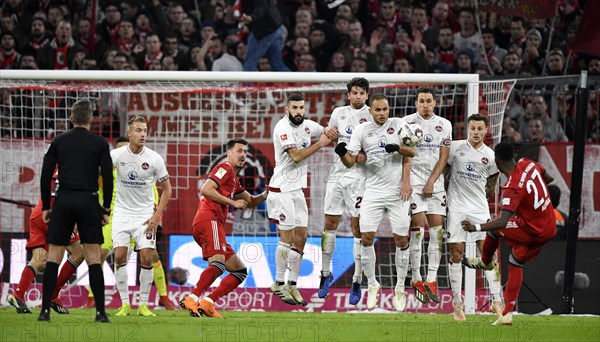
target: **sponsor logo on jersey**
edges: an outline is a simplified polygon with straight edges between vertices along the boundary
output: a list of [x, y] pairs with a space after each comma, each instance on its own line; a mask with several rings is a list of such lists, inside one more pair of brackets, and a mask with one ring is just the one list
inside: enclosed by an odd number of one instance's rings
[[382, 139], [378, 141], [378, 146], [383, 148], [387, 145], [387, 141], [384, 139]]
[[345, 132], [348, 134], [352, 134], [353, 130], [353, 126], [352, 125], [348, 125], [345, 129]]
[[487, 165], [489, 161], [488, 158], [484, 157], [481, 159], [481, 162], [485, 165]]
[[417, 207], [416, 203], [411, 203], [410, 208], [411, 210], [415, 210]]
[[215, 175], [217, 178], [222, 179], [223, 177], [227, 172], [227, 170], [222, 167], [220, 167], [215, 174]]
[[309, 146], [309, 142], [307, 140], [303, 140], [301, 144], [299, 145], [303, 148], [305, 148]]
[[503, 198], [502, 203], [502, 205], [510, 205], [510, 198]]
[[311, 133], [309, 127], [305, 127], [305, 130], [306, 134], [310, 134]]
[[442, 127], [439, 125], [438, 124], [435, 128], [435, 129], [437, 132], [441, 132], [442, 131]]
[[423, 139], [425, 142], [429, 142], [428, 143], [433, 141], [433, 136], [430, 134], [426, 134]]
[[286, 217], [282, 212], [279, 217], [279, 221], [282, 222], [284, 222], [286, 218]]
[[451, 145], [451, 139], [447, 138], [443, 140], [442, 145], [447, 147]]
[[282, 134], [281, 136], [280, 134], [280, 138], [282, 141], [286, 141], [288, 139], [287, 134]]
[[145, 161], [142, 165], [142, 169], [145, 170], [147, 170], [149, 168], [149, 164], [146, 162]]
[[136, 180], [138, 177], [138, 176], [137, 172], [133, 171], [130, 171], [128, 174], [128, 179], [132, 180]]
[[367, 121], [367, 119], [365, 118], [361, 118], [359, 121], [359, 123], [363, 123]]
[[473, 163], [470, 162], [466, 164], [466, 169], [471, 172], [475, 171], [475, 167]]

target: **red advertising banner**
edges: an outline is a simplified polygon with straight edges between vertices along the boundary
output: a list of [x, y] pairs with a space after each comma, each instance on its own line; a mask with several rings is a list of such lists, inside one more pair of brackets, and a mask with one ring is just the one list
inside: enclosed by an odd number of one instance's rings
[[479, 9], [483, 11], [497, 13], [503, 15], [510, 15], [528, 18], [534, 18], [538, 19], [543, 18], [550, 18], [555, 16], [557, 7], [558, 0], [481, 0], [479, 3]]

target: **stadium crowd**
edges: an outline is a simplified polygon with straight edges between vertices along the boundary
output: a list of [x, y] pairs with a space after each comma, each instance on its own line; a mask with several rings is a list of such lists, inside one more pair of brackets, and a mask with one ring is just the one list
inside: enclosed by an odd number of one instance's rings
[[[138, 0], [113, 1], [53, 0], [48, 1], [6, 0], [1, 7], [0, 59], [2, 69], [60, 69], [83, 70], [293, 71], [314, 72], [478, 73], [484, 76], [526, 77], [575, 74], [587, 69], [590, 75], [600, 75], [600, 56], [578, 56], [571, 47], [582, 19], [584, 0], [560, 0], [557, 18], [528, 19], [476, 10], [475, 1], [417, 0], [267, 0], [265, 8], [257, 8], [253, 1], [227, 0], [196, 1]], [[512, 141], [573, 141], [574, 106], [572, 97], [559, 100], [558, 119], [549, 115], [549, 96], [536, 99], [534, 89], [521, 89], [509, 109], [509, 118], [505, 123], [506, 137]], [[589, 113], [590, 141], [598, 141], [597, 99], [593, 85]], [[111, 118], [98, 132], [118, 136]], [[10, 123], [3, 118], [3, 137]], [[263, 13], [254, 23], [251, 16]], [[255, 51], [266, 51], [261, 57]]]

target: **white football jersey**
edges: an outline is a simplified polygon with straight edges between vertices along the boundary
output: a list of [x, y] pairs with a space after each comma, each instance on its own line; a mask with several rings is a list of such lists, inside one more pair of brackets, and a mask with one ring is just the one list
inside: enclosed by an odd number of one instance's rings
[[271, 187], [278, 188], [283, 192], [291, 191], [307, 187], [307, 173], [308, 157], [297, 164], [293, 161], [286, 151], [291, 148], [303, 149], [311, 145], [312, 138], [318, 138], [323, 134], [324, 128], [314, 121], [305, 119], [302, 124], [297, 126], [291, 123], [287, 115], [276, 124], [273, 133], [275, 164], [274, 172], [269, 185]]
[[389, 153], [385, 151], [386, 144], [400, 144], [398, 136], [398, 131], [405, 121], [403, 118], [391, 118], [380, 127], [371, 121], [360, 124], [354, 131], [351, 137], [350, 143], [347, 148], [352, 155], [356, 155], [360, 150], [364, 151], [367, 157], [366, 165], [366, 176], [365, 191], [379, 193], [391, 194], [399, 192], [402, 179], [402, 166], [403, 156], [398, 153]]
[[[354, 109], [350, 106], [344, 106], [335, 108], [332, 113], [329, 121], [328, 126], [336, 128], [339, 132], [338, 143], [344, 142], [348, 145], [353, 132], [358, 125], [364, 122], [371, 121], [372, 117], [369, 110], [369, 107], [365, 105], [360, 109]], [[337, 154], [334, 157], [335, 162], [330, 174], [330, 180], [338, 177], [365, 178], [365, 166], [362, 164], [355, 164], [351, 169], [344, 166]]]
[[[412, 158], [411, 171], [411, 177], [410, 181], [415, 193], [420, 193], [423, 187], [432, 173], [435, 166], [439, 159], [439, 152], [441, 145], [449, 148], [452, 140], [452, 126], [449, 120], [436, 115], [428, 120], [423, 119], [418, 113], [415, 113], [404, 117], [405, 121], [418, 123], [421, 127], [423, 131], [423, 141], [416, 146], [416, 156]], [[444, 190], [444, 181], [442, 175], [436, 181], [434, 185], [434, 192], [440, 192]]]
[[499, 171], [495, 163], [495, 155], [493, 150], [484, 144], [478, 149], [473, 148], [466, 140], [452, 141], [448, 161], [448, 163], [451, 167], [449, 184], [447, 192], [448, 207], [450, 211], [456, 212], [485, 213], [489, 212], [488, 201], [485, 194], [485, 188], [488, 177], [497, 174]]
[[135, 154], [131, 152], [128, 145], [110, 151], [113, 163], [113, 167], [116, 168], [116, 195], [114, 211], [131, 214], [150, 214], [154, 212], [155, 200], [153, 186], [157, 181], [161, 182], [167, 180], [169, 176], [164, 160], [158, 153], [145, 146], [139, 154]]

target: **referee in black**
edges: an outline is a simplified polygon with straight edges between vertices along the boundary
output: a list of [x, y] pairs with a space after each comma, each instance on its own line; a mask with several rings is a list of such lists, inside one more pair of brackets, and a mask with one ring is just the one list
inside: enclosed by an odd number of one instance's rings
[[[90, 286], [96, 299], [96, 322], [109, 322], [104, 305], [104, 280], [101, 265], [101, 251], [100, 247], [103, 242], [102, 225], [108, 223], [113, 192], [112, 161], [110, 155], [108, 142], [103, 138], [89, 132], [92, 121], [92, 105], [90, 101], [80, 100], [72, 106], [70, 120], [74, 128], [54, 138], [44, 156], [41, 178], [41, 196], [44, 222], [49, 222], [48, 233], [49, 252], [43, 279], [43, 292], [42, 309], [37, 321], [49, 321], [51, 296], [57, 281], [57, 272], [75, 225], [77, 226], [84, 252], [84, 256], [88, 264]], [[52, 210], [50, 206], [51, 192], [51, 178], [58, 163], [58, 185]], [[104, 202], [102, 207], [99, 203], [97, 192], [98, 188], [99, 169], [101, 169], [103, 180]]]

